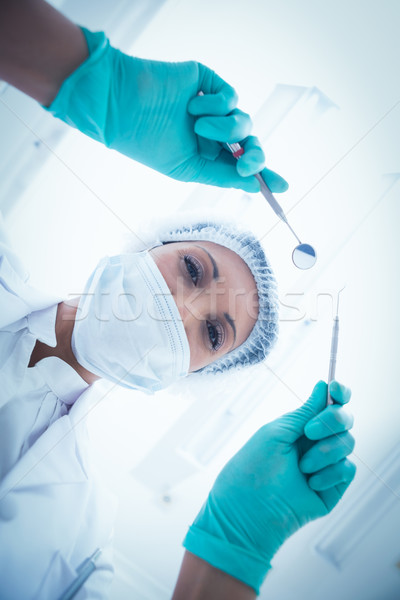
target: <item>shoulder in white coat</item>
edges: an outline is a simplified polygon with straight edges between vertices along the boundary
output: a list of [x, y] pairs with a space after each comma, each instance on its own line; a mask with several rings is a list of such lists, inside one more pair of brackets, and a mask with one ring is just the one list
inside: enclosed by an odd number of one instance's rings
[[28, 314], [59, 302], [60, 299], [43, 293], [36, 289], [28, 283], [29, 276], [15, 252], [13, 250], [7, 234], [3, 217], [0, 212], [0, 325], [0, 329], [18, 320]]
[[96, 570], [89, 578], [77, 597], [81, 600], [106, 598], [108, 585], [112, 580], [111, 537], [116, 509], [115, 498], [97, 482], [91, 470], [85, 418], [96, 400], [91, 386], [79, 399], [68, 414], [57, 420], [36, 442], [2, 481], [0, 485], [0, 526], [2, 542], [0, 546], [0, 587], [3, 600], [14, 600], [19, 597], [28, 600], [42, 600], [58, 598], [77, 576], [77, 568], [98, 548], [103, 549]]
[[[111, 538], [116, 508], [115, 498], [96, 480], [91, 468], [85, 419], [96, 398], [96, 386], [90, 386], [78, 399], [67, 414], [56, 420], [48, 428], [22, 456], [0, 483], [0, 587], [2, 600], [45, 600], [59, 598], [77, 576], [77, 568], [98, 548], [103, 549], [95, 569], [78, 594], [75, 600], [99, 600], [107, 597], [107, 589], [112, 577]], [[60, 302], [27, 284], [28, 276], [10, 245], [0, 213], [0, 330], [34, 312]]]

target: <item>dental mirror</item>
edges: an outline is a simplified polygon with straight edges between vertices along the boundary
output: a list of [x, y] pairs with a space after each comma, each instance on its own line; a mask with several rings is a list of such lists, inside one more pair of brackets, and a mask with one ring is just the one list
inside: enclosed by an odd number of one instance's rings
[[[296, 238], [299, 244], [293, 251], [292, 256], [292, 261], [297, 268], [304, 270], [310, 269], [316, 262], [317, 257], [315, 249], [311, 245], [303, 243], [301, 241], [289, 223], [285, 214], [282, 208], [270, 190], [263, 178], [261, 172], [254, 175], [259, 182], [260, 186], [260, 191], [269, 204], [272, 209], [279, 218], [285, 223]], [[244, 152], [243, 147], [238, 143], [225, 144], [236, 160], [240, 159]], [[198, 95], [204, 95], [201, 91]]]
[[271, 192], [261, 176], [261, 174], [256, 174], [255, 176], [258, 180], [260, 184], [260, 190], [266, 200], [277, 215], [288, 227], [299, 243], [292, 252], [292, 260], [295, 266], [300, 269], [305, 270], [313, 267], [316, 262], [317, 257], [315, 249], [311, 245], [303, 243], [301, 241], [289, 223], [283, 210]]
[[295, 266], [300, 269], [306, 270], [314, 266], [316, 262], [317, 258], [315, 249], [311, 245], [307, 244], [298, 244], [293, 251], [292, 256], [292, 260]]

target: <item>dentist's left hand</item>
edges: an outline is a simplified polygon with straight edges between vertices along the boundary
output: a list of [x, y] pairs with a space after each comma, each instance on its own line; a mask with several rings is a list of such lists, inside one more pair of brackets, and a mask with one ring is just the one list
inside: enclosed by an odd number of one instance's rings
[[288, 413], [259, 429], [243, 447], [226, 465], [217, 478], [206, 501], [185, 538], [184, 545], [188, 551], [221, 570], [251, 587], [257, 592], [270, 566], [271, 559], [286, 539], [307, 523], [329, 513], [337, 504], [355, 476], [355, 464], [346, 457], [354, 450], [354, 439], [349, 432], [353, 424], [353, 418], [343, 407], [350, 399], [350, 390], [336, 382], [330, 384], [330, 393], [336, 404], [326, 407], [327, 384], [321, 381], [315, 387], [308, 401], [295, 411]]
[[[51, 113], [95, 139], [135, 160], [178, 180], [199, 182], [218, 186], [240, 188], [249, 192], [259, 192], [259, 182], [252, 176], [260, 170], [272, 192], [282, 192], [288, 188], [286, 181], [272, 171], [265, 168], [265, 157], [257, 138], [249, 135], [252, 126], [250, 116], [237, 109], [237, 95], [234, 89], [210, 69], [194, 61], [179, 63], [160, 62], [131, 57], [111, 47], [104, 33], [93, 33], [83, 29], [89, 48], [89, 57], [63, 83], [55, 99], [48, 108]], [[239, 162], [223, 147], [223, 143], [241, 142], [245, 151]], [[199, 90], [205, 95], [198, 97]]]

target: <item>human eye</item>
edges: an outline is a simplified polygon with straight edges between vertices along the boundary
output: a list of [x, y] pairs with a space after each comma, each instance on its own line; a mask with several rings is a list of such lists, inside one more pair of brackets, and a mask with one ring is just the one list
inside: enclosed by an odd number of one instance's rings
[[185, 264], [190, 277], [195, 285], [196, 287], [201, 280], [203, 276], [203, 269], [199, 261], [193, 256], [185, 255], [184, 258]]
[[216, 351], [220, 349], [224, 341], [224, 330], [220, 322], [215, 325], [208, 321], [206, 321], [207, 329], [212, 351]]

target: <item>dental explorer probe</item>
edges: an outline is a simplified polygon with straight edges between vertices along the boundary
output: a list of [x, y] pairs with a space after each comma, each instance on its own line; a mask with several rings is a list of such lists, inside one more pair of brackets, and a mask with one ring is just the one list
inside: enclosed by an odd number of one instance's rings
[[339, 297], [345, 286], [338, 292], [337, 300], [336, 315], [333, 320], [331, 344], [330, 357], [328, 379], [327, 404], [328, 405], [336, 404], [332, 398], [329, 392], [329, 385], [335, 378], [336, 365], [338, 344], [339, 330], [339, 318], [338, 314], [339, 306]]

